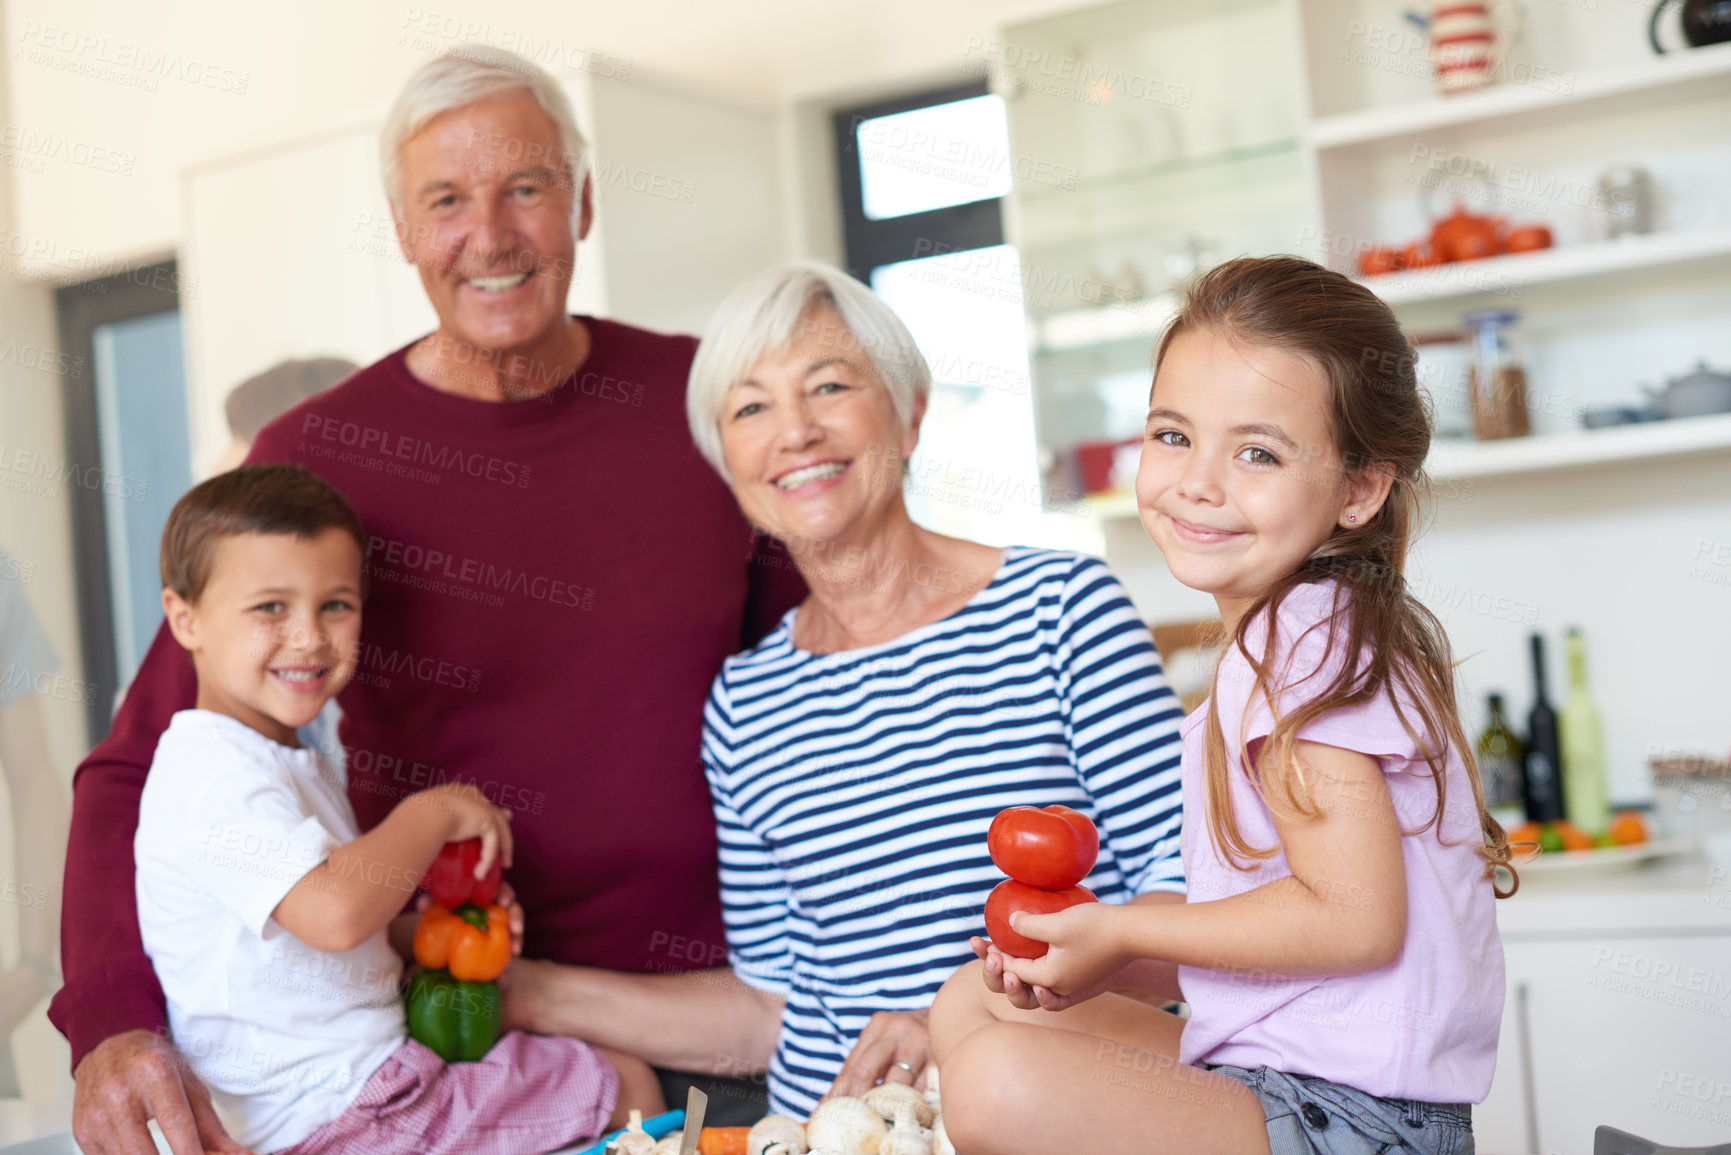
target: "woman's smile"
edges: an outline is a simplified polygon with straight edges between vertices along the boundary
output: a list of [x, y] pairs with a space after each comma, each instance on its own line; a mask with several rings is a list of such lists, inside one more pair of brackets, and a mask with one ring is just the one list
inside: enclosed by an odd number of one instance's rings
[[831, 459], [792, 467], [772, 478], [772, 484], [785, 493], [802, 496], [822, 492], [837, 485], [850, 468], [851, 461]]

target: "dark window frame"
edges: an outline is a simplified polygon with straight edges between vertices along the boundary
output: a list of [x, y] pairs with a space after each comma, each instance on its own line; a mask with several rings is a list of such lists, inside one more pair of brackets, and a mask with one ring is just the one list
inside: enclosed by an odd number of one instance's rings
[[[93, 465], [97, 477], [106, 477], [108, 465], [102, 461], [96, 383], [94, 333], [102, 325], [180, 310], [178, 267], [173, 259], [56, 289], [55, 298], [60, 349], [89, 371], [69, 375], [63, 394], [67, 459], [87, 475]], [[85, 705], [87, 735], [92, 748], [108, 735], [118, 682], [106, 513], [101, 486], [70, 485], [80, 644], [85, 683], [94, 690]]]
[[839, 190], [841, 199], [845, 263], [850, 274], [869, 284], [873, 270], [882, 266], [943, 253], [995, 246], [1004, 243], [1001, 197], [875, 221], [865, 216], [857, 132], [860, 123], [881, 117], [990, 94], [985, 80], [978, 80], [834, 111], [833, 116]]

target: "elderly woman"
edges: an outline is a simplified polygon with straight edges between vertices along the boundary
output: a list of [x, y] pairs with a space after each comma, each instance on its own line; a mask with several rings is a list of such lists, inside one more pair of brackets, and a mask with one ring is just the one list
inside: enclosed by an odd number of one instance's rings
[[923, 530], [909, 518], [900, 486], [926, 404], [930, 373], [902, 322], [857, 280], [820, 265], [777, 267], [742, 286], [723, 304], [694, 360], [687, 402], [693, 436], [754, 525], [785, 543], [811, 593], [754, 648], [728, 660], [714, 682], [705, 716], [703, 757], [717, 816], [729, 962], [743, 982], [786, 999], [769, 1077], [773, 1109], [802, 1117], [832, 1085], [850, 1054], [861, 1081], [913, 1079], [927, 1064], [924, 1014], [939, 986], [970, 955], [968, 937], [981, 931], [983, 901], [1002, 877], [987, 856], [985, 830], [998, 810], [1018, 804], [1067, 804], [1093, 817], [1101, 829], [1101, 856], [1086, 883], [1106, 902], [1181, 891], [1177, 725], [1183, 713], [1165, 684], [1147, 631], [1105, 566], [1095, 559], [1028, 548], [999, 549]]
[[1147, 630], [1102, 562], [1087, 557], [1025, 548], [999, 549], [926, 531], [908, 517], [900, 484], [925, 408], [930, 372], [901, 321], [859, 282], [829, 267], [802, 263], [773, 269], [740, 286], [721, 307], [693, 362], [686, 404], [693, 437], [754, 525], [784, 543], [810, 592], [755, 648], [728, 659], [710, 689], [702, 752], [718, 825], [727, 969], [679, 975], [631, 975], [521, 961], [508, 974], [507, 1021], [622, 1048], [663, 1067], [768, 1074], [770, 1109], [803, 1118], [827, 1092], [860, 1093], [880, 1081], [916, 1083], [929, 1061], [925, 1014], [943, 981], [972, 956], [969, 936], [983, 933], [983, 902], [1002, 877], [988, 857], [985, 834], [992, 817], [1006, 806], [1068, 804], [1100, 826], [1099, 861], [1085, 882], [1105, 902], [1181, 900], [1178, 704], [1166, 685]]

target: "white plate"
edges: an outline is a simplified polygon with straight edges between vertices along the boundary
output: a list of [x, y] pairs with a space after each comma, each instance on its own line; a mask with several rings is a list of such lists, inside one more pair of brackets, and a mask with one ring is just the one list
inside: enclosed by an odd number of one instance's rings
[[1694, 846], [1694, 840], [1685, 838], [1654, 839], [1635, 845], [1560, 852], [1542, 852], [1526, 862], [1516, 862], [1515, 866], [1523, 879], [1531, 875], [1612, 872], [1636, 868], [1648, 862], [1689, 852]]

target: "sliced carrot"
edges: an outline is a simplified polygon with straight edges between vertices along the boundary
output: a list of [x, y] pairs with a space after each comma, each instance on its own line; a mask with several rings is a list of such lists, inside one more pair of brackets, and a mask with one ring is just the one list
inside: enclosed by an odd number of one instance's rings
[[748, 1139], [750, 1127], [733, 1127], [711, 1128], [706, 1127], [701, 1130], [697, 1151], [699, 1155], [748, 1155]]

